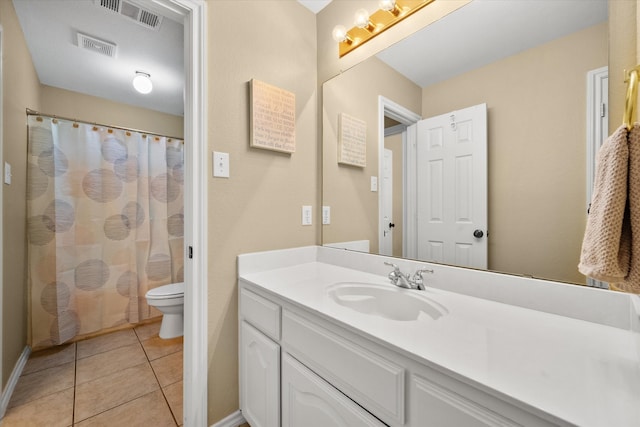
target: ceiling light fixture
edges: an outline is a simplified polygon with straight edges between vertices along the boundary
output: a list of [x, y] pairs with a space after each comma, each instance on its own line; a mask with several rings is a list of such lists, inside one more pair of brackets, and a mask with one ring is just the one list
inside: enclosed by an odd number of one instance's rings
[[135, 71], [135, 76], [133, 80], [133, 86], [138, 93], [147, 94], [151, 92], [153, 88], [152, 82], [150, 78], [150, 74], [139, 71]]
[[342, 57], [351, 51], [377, 35], [411, 15], [435, 0], [379, 0], [379, 9], [371, 15], [365, 10], [361, 9], [356, 12], [355, 19], [355, 26], [347, 31], [344, 26], [340, 25], [336, 26], [333, 30], [333, 38], [339, 45], [339, 57]]

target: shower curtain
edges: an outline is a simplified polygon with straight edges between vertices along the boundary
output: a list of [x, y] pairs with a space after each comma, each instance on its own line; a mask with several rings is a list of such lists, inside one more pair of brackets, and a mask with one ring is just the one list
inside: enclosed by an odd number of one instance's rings
[[183, 140], [41, 116], [28, 115], [27, 217], [29, 302], [31, 347], [40, 348], [60, 344], [80, 335], [84, 335], [157, 316], [162, 313], [146, 304], [145, 293], [150, 289], [164, 284], [183, 281]]

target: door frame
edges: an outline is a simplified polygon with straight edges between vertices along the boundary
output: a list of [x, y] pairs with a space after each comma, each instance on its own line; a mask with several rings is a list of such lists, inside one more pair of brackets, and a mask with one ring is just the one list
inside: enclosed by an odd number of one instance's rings
[[[409, 218], [407, 212], [415, 212], [416, 193], [415, 188], [406, 177], [415, 172], [416, 165], [415, 160], [415, 155], [411, 154], [415, 149], [416, 137], [415, 132], [410, 132], [408, 128], [406, 139], [403, 134], [403, 257], [410, 256], [410, 248], [415, 245], [416, 240], [415, 235], [415, 218]], [[406, 126], [409, 126], [418, 122], [422, 117], [418, 114], [385, 97], [380, 95], [378, 98], [378, 176], [382, 177], [385, 133], [384, 124], [384, 120], [385, 116], [390, 118]], [[378, 234], [378, 242], [381, 242], [383, 237], [383, 230], [380, 219], [383, 211], [383, 206], [382, 197], [379, 192], [378, 197], [378, 218], [377, 222]], [[381, 191], [382, 185], [378, 190]]]
[[184, 233], [185, 267], [184, 281], [191, 286], [185, 286], [184, 301], [183, 425], [203, 427], [207, 425], [207, 351], [207, 281], [208, 277], [207, 226], [208, 215], [207, 180], [208, 159], [207, 126], [206, 43], [206, 4], [204, 0], [152, 0], [157, 4], [183, 16], [184, 30], [184, 61], [185, 79], [184, 102], [185, 177], [184, 211], [185, 219]]
[[[587, 125], [586, 134], [587, 153], [586, 199], [585, 213], [588, 211], [590, 204], [595, 177], [597, 151], [604, 141], [604, 135], [608, 135], [608, 124], [607, 131], [603, 132], [601, 125], [601, 108], [602, 100], [600, 96], [601, 90], [608, 87], [608, 66], [606, 66], [587, 72], [587, 114], [586, 121]], [[587, 285], [589, 286], [608, 289], [608, 284], [587, 276]], [[608, 105], [604, 104], [604, 112], [608, 118]]]
[[[3, 354], [3, 329], [4, 325], [3, 318], [3, 301], [4, 283], [3, 279], [4, 275], [3, 262], [3, 248], [4, 244], [3, 227], [3, 195], [4, 179], [0, 184], [0, 358]], [[3, 117], [4, 112], [3, 107], [3, 81], [4, 79], [3, 74], [2, 59], [4, 56], [4, 37], [3, 28], [0, 24], [0, 170], [4, 172], [4, 158], [3, 154], [4, 150], [3, 139], [4, 130]], [[3, 373], [1, 368], [0, 371], [0, 384], [3, 384]], [[6, 408], [0, 409], [3, 413]]]

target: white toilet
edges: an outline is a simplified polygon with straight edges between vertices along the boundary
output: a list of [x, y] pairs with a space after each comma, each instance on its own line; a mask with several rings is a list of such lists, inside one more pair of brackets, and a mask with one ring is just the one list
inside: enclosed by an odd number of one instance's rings
[[178, 337], [183, 335], [184, 292], [184, 282], [180, 282], [161, 286], [150, 290], [146, 294], [146, 298], [148, 305], [155, 307], [163, 313], [163, 317], [159, 334], [160, 338], [166, 339]]

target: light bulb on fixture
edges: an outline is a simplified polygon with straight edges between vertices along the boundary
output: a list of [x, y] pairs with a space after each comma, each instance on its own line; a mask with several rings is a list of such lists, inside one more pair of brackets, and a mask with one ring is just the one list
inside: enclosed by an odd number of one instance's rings
[[400, 14], [401, 10], [397, 5], [395, 0], [380, 0], [379, 3], [379, 8], [388, 12], [392, 14], [397, 17]]
[[369, 13], [364, 9], [358, 9], [355, 14], [355, 25], [360, 28], [364, 29], [372, 33], [375, 28], [369, 19]]
[[151, 92], [153, 88], [152, 82], [150, 78], [150, 74], [139, 71], [136, 71], [135, 76], [133, 80], [133, 86], [138, 93], [147, 94]]
[[347, 31], [345, 27], [341, 25], [338, 25], [333, 28], [332, 35], [333, 39], [337, 42], [342, 42], [351, 43], [352, 41], [349, 37], [347, 33]]

